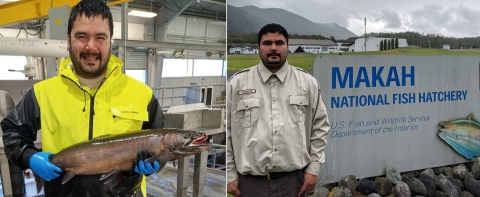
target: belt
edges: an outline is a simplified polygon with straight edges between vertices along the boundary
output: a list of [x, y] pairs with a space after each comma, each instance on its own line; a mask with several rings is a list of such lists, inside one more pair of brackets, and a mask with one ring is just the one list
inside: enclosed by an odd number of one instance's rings
[[[294, 170], [295, 171], [285, 172], [269, 172], [268, 174], [268, 171], [266, 176], [259, 175], [255, 175], [247, 174], [247, 176], [261, 177], [265, 177], [269, 180], [275, 180], [285, 176], [291, 173], [297, 172], [301, 170]], [[304, 169], [300, 169], [302, 170]]]
[[296, 171], [291, 171], [293, 172], [275, 172], [267, 173], [267, 179], [269, 180], [273, 180], [278, 179], [290, 173], [294, 172]]

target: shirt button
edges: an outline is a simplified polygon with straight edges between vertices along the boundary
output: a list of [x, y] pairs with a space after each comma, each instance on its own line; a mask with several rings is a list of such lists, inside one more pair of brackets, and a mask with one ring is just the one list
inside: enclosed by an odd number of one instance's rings
[[275, 148], [274, 150], [276, 153], [277, 149], [277, 148]]

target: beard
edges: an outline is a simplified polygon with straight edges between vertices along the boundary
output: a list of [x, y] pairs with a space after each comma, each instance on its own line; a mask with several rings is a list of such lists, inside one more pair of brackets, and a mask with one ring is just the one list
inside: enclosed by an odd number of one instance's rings
[[[266, 68], [270, 69], [277, 68], [281, 68], [284, 64], [286, 61], [286, 57], [282, 57], [281, 54], [277, 53], [273, 52], [275, 53], [271, 53], [267, 54], [266, 58], [262, 58], [262, 62]], [[275, 56], [278, 58], [275, 60], [269, 60], [269, 57], [273, 57]]]
[[[73, 54], [72, 50], [69, 50], [69, 54], [76, 73], [78, 75], [83, 78], [96, 78], [103, 75], [105, 73], [110, 57], [110, 55], [107, 55], [106, 58], [103, 58], [101, 53], [99, 52], [80, 52], [79, 56], [78, 57]], [[94, 65], [86, 64], [82, 64], [81, 60], [86, 57], [93, 57], [97, 58], [99, 62], [99, 66], [95, 68], [95, 66]], [[111, 48], [108, 53], [109, 54], [111, 53]]]

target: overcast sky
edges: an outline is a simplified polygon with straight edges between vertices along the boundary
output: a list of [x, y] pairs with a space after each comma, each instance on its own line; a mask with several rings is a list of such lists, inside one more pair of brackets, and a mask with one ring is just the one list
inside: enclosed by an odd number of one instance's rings
[[291, 0], [227, 0], [227, 4], [240, 7], [248, 5], [253, 5], [262, 8], [280, 8], [297, 14], [317, 23], [336, 23], [348, 29], [352, 32], [358, 35], [362, 35], [365, 31], [364, 24], [364, 17], [367, 17], [367, 32], [395, 32], [414, 31], [422, 33], [439, 33], [445, 36], [462, 37], [473, 37], [480, 36], [480, 0], [370, 0], [299, 0], [295, 1]]

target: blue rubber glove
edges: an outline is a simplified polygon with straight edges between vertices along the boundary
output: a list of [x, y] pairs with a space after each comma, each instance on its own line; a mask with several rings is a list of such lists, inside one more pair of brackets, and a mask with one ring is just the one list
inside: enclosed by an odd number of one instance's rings
[[30, 157], [29, 162], [30, 168], [33, 172], [46, 181], [49, 181], [56, 178], [60, 176], [60, 174], [63, 170], [49, 161], [49, 156], [53, 154], [52, 153], [46, 152], [37, 152]]
[[160, 163], [157, 161], [156, 161], [152, 163], [145, 162], [145, 160], [149, 158], [154, 156], [153, 154], [145, 150], [138, 152], [137, 156], [137, 160], [135, 162], [136, 166], [134, 167], [134, 171], [139, 174], [149, 175], [154, 173], [160, 170]]

